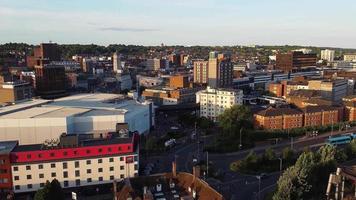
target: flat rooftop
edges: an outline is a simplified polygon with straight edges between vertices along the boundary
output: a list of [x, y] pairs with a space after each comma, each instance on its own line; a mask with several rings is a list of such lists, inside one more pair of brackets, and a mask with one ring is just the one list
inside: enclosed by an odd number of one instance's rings
[[14, 105], [2, 107], [0, 107], [0, 119], [16, 119], [39, 118], [61, 118], [71, 116], [90, 116], [121, 115], [129, 112], [134, 113], [139, 111], [146, 106], [145, 105], [125, 96], [116, 94], [111, 94], [96, 93], [92, 94], [81, 94], [57, 99], [52, 101], [48, 100], [37, 99]]
[[[94, 146], [103, 145], [122, 144], [129, 144], [133, 142], [133, 137], [121, 138], [116, 137], [118, 138], [102, 139], [91, 139], [79, 141], [80, 146], [79, 144], [77, 147], [66, 147], [60, 148], [62, 147], [56, 148], [52, 148], [55, 149], [61, 149], [72, 148], [83, 147]], [[50, 150], [47, 148], [43, 148], [43, 145], [41, 144], [34, 144], [32, 145], [19, 145], [14, 148], [12, 152], [22, 152], [31, 151]], [[0, 145], [1, 147], [1, 142]]]
[[8, 154], [16, 147], [17, 143], [17, 141], [2, 141], [4, 142], [0, 142], [0, 155], [7, 154]]

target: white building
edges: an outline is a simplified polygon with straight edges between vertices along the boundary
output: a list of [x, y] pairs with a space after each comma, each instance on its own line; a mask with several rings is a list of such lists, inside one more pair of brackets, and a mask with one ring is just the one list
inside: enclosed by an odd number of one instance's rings
[[108, 184], [114, 181], [120, 181], [125, 178], [138, 176], [139, 160], [138, 148], [137, 137], [115, 138], [91, 139], [86, 139], [70, 146], [57, 146], [54, 148], [41, 144], [33, 145], [21, 145], [17, 146], [11, 151], [10, 155], [14, 157], [11, 161], [11, 173], [13, 189], [14, 193], [33, 192], [44, 187], [47, 180], [50, 181], [57, 179], [63, 188], [79, 187], [93, 185]]
[[225, 111], [225, 109], [232, 107], [234, 105], [242, 105], [243, 101], [243, 91], [241, 90], [223, 89], [213, 89], [209, 87], [206, 88], [208, 89], [200, 91], [196, 93], [196, 102], [200, 104], [200, 115], [201, 117], [205, 117], [215, 121], [217, 120], [217, 117]]
[[108, 132], [116, 130], [116, 123], [129, 123], [129, 131], [138, 131], [140, 134], [149, 132], [150, 128], [154, 125], [154, 113], [152, 103], [146, 101], [142, 103], [136, 101], [128, 98], [122, 95], [112, 94], [105, 94], [98, 93], [94, 94], [81, 94], [62, 98], [51, 101], [35, 100], [31, 102], [27, 102], [0, 108], [0, 141], [18, 140], [20, 144], [35, 144], [42, 143], [46, 140], [51, 139], [57, 139], [63, 133], [71, 134], [86, 133], [95, 133], [104, 135]]
[[324, 49], [326, 50], [322, 50], [321, 53], [321, 59], [329, 62], [333, 62], [334, 60], [335, 55], [335, 51], [334, 50]]
[[344, 54], [344, 61], [349, 62], [351, 62], [356, 61], [356, 53], [347, 53], [349, 54]]
[[122, 68], [119, 54], [116, 51], [113, 55], [113, 72], [116, 73], [122, 73], [123, 69]]

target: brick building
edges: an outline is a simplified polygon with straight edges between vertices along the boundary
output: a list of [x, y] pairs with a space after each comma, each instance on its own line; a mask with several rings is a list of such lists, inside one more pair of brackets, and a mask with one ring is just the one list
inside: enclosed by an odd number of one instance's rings
[[284, 129], [299, 128], [303, 126], [303, 113], [300, 111], [296, 109], [286, 108], [274, 108], [270, 107], [260, 112], [259, 112], [254, 115], [254, 122], [255, 126], [260, 128], [267, 129]]
[[35, 67], [36, 79], [36, 92], [41, 96], [45, 98], [52, 98], [64, 96], [66, 93], [66, 81], [65, 70], [64, 66], [48, 64], [45, 65], [36, 65]]
[[207, 84], [208, 82], [208, 61], [195, 61], [194, 64], [194, 73], [193, 71], [194, 77], [194, 83], [203, 84]]
[[169, 87], [172, 88], [176, 89], [181, 88], [188, 88], [190, 85], [189, 81], [189, 77], [184, 75], [174, 75], [169, 78]]
[[277, 54], [276, 57], [276, 68], [277, 70], [281, 70], [287, 72], [294, 71], [298, 71], [305, 67], [315, 66], [317, 61], [317, 55], [312, 53], [308, 54], [304, 54], [303, 52], [295, 51], [294, 52], [282, 53]]
[[302, 110], [304, 114], [304, 125], [305, 127], [316, 126], [323, 126], [335, 124], [341, 121], [342, 121], [342, 109], [344, 108], [329, 106], [308, 106], [302, 109]]

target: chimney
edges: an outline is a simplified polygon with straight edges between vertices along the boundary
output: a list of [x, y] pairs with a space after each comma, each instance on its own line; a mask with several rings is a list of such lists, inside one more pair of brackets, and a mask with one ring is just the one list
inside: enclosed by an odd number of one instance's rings
[[172, 163], [172, 174], [174, 178], [177, 176], [177, 170], [176, 172], [177, 168], [176, 163], [174, 160]]

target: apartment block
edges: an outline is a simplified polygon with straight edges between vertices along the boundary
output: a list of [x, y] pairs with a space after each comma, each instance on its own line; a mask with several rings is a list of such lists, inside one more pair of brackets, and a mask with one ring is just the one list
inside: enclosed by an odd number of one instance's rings
[[226, 109], [230, 108], [234, 105], [242, 105], [243, 92], [242, 90], [224, 89], [214, 89], [209, 87], [208, 86], [206, 90], [202, 90], [196, 93], [196, 103], [200, 103], [200, 116], [208, 118], [212, 120], [217, 121], [219, 115], [223, 113]]

